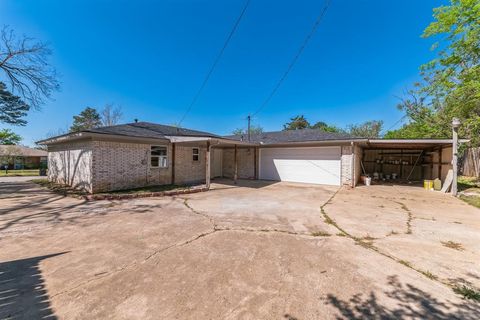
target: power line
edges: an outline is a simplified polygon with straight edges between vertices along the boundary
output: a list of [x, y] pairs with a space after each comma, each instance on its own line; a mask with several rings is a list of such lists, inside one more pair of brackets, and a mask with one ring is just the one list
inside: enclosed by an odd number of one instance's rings
[[213, 63], [202, 83], [199, 89], [185, 112], [178, 123], [179, 127], [183, 121], [197, 101], [199, 97], [206, 85], [214, 70], [221, 58], [224, 52], [233, 36], [249, 5], [252, 0], [247, 0], [241, 11], [241, 12], [234, 24], [219, 53]]
[[407, 116], [408, 115], [403, 115], [402, 117], [387, 129], [381, 130], [385, 133], [384, 134], [391, 130], [393, 128], [398, 124], [404, 120]]
[[316, 31], [327, 11], [330, 5], [331, 0], [325, 0], [325, 4], [317, 17], [315, 22], [312, 28], [299, 49], [293, 59], [288, 66], [286, 70], [269, 95], [259, 107], [252, 115], [253, 116], [257, 115], [270, 101], [278, 90], [279, 88], [293, 68], [308, 43]]

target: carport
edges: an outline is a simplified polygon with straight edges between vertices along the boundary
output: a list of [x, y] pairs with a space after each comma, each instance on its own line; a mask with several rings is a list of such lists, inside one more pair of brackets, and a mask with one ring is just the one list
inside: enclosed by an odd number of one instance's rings
[[378, 177], [375, 182], [386, 182], [391, 184], [420, 183], [425, 179], [434, 179], [438, 178], [444, 183], [448, 173], [452, 168], [452, 139], [423, 139], [405, 140], [371, 139], [366, 142], [359, 145], [361, 149], [361, 153], [357, 161], [361, 162], [360, 166], [362, 175], [367, 175], [371, 177]]

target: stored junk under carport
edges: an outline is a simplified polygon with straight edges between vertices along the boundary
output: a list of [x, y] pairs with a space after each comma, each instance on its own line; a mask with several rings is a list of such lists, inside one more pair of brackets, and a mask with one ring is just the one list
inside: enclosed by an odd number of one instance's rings
[[443, 182], [452, 166], [452, 145], [451, 140], [425, 139], [417, 140], [383, 140], [378, 139], [370, 140], [362, 149], [362, 163], [366, 174], [384, 181], [393, 182], [418, 182], [427, 179], [434, 179], [439, 178]]

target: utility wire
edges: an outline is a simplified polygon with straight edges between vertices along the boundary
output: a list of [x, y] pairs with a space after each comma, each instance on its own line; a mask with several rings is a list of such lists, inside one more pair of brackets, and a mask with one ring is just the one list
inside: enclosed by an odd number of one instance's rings
[[251, 1], [252, 0], [247, 0], [234, 24], [219, 53], [213, 63], [202, 83], [199, 89], [185, 112], [178, 123], [179, 127], [183, 121], [197, 101], [202, 92], [210, 78], [213, 72], [221, 58], [224, 52], [233, 36], [245, 13]]
[[270, 101], [276, 93], [281, 85], [285, 80], [293, 68], [302, 53], [310, 40], [313, 36], [318, 28], [330, 5], [331, 0], [326, 0], [325, 4], [317, 17], [315, 22], [312, 28], [299, 49], [293, 59], [288, 66], [286, 70], [271, 92], [268, 96], [259, 107], [252, 115], [253, 116], [257, 115]]
[[408, 115], [405, 115], [403, 116], [397, 121], [387, 129], [382, 130], [384, 134], [385, 134], [393, 128], [398, 124], [402, 122], [407, 116]]

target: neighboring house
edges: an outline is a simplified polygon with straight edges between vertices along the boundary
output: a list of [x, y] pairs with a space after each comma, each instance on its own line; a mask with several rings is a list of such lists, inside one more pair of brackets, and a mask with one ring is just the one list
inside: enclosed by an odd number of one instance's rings
[[93, 193], [153, 185], [206, 183], [209, 187], [211, 178], [221, 177], [235, 179], [257, 179], [335, 185], [356, 185], [362, 172], [369, 173], [380, 172], [386, 176], [395, 173], [399, 179], [419, 180], [439, 177], [443, 180], [451, 166], [451, 140], [433, 139], [403, 140], [364, 139], [312, 129], [290, 131], [268, 132], [251, 136], [248, 142], [246, 136], [232, 136], [222, 137], [211, 133], [144, 122], [139, 122], [87, 130], [55, 137], [37, 142], [48, 146], [49, 180], [64, 183]]
[[9, 170], [16, 169], [38, 169], [47, 162], [47, 153], [46, 151], [30, 148], [24, 146], [16, 145], [0, 145], [0, 168], [3, 169], [7, 166]]

